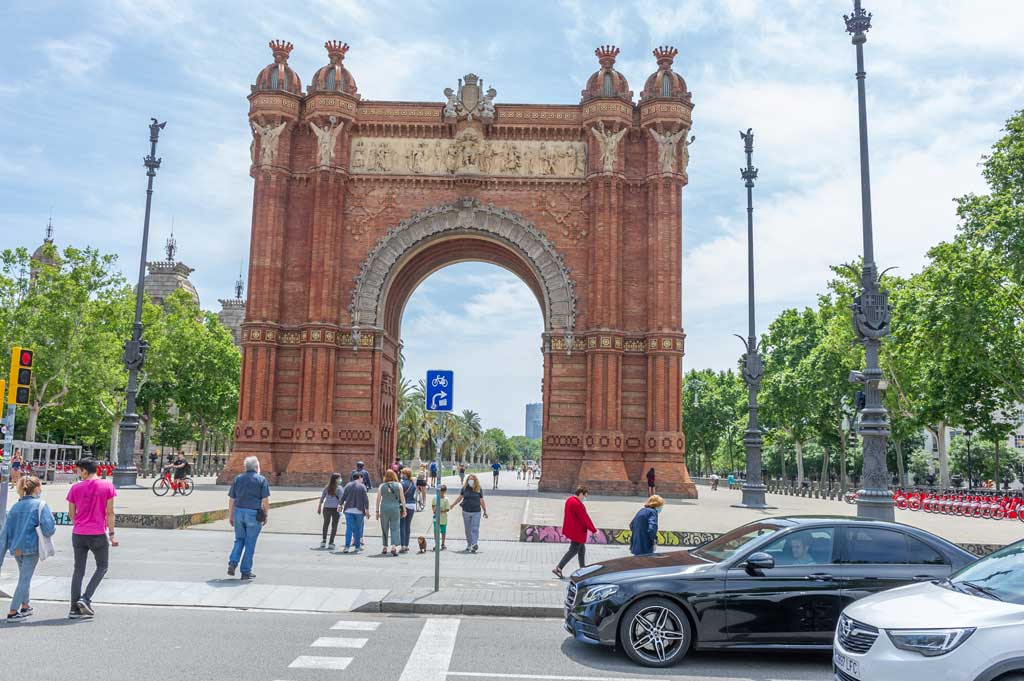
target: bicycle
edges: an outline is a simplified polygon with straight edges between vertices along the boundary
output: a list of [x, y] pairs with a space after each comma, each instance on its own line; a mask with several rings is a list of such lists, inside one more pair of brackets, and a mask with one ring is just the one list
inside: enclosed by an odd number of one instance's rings
[[163, 475], [154, 481], [152, 488], [154, 494], [162, 497], [172, 490], [184, 496], [190, 495], [194, 488], [194, 480], [189, 476], [179, 479], [172, 478], [170, 467], [163, 468]]

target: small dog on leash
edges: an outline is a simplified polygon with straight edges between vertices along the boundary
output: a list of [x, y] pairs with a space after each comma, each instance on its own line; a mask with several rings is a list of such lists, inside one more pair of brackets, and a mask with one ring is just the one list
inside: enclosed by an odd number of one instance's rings
[[422, 535], [418, 539], [418, 543], [419, 549], [418, 554], [426, 553], [427, 549], [427, 545], [426, 540]]

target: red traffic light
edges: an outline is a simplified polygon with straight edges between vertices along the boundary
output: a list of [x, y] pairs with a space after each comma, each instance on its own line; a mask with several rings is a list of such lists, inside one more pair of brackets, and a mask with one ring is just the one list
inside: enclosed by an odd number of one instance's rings
[[20, 366], [25, 367], [31, 367], [33, 359], [33, 352], [29, 350], [22, 350], [20, 354]]

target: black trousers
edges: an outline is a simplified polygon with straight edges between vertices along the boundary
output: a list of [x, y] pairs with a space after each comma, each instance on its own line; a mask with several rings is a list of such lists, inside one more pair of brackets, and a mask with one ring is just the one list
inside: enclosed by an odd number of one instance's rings
[[400, 545], [404, 548], [408, 548], [410, 543], [411, 527], [412, 521], [415, 513], [414, 509], [406, 508], [406, 516], [400, 519]]
[[330, 544], [334, 544], [340, 518], [340, 508], [324, 508], [322, 511], [323, 519], [322, 538], [322, 542], [327, 542], [328, 530], [328, 526], [330, 526]]
[[574, 556], [578, 556], [579, 565], [581, 568], [585, 566], [585, 544], [578, 542], [571, 542], [569, 549], [558, 564], [558, 569], [560, 570], [565, 567]]
[[[72, 534], [72, 541], [74, 560], [74, 565], [71, 588], [71, 605], [73, 609], [79, 598], [89, 602], [108, 569], [109, 545], [106, 535], [86, 535]], [[87, 585], [84, 594], [81, 590], [86, 568], [86, 563], [89, 552], [93, 554], [96, 565], [95, 571]]]

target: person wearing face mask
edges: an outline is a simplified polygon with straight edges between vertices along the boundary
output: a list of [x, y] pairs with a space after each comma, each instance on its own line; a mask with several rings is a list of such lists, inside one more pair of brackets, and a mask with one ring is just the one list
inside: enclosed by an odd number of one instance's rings
[[657, 495], [652, 495], [645, 503], [643, 508], [636, 514], [630, 525], [631, 535], [630, 550], [633, 555], [646, 555], [654, 553], [657, 541], [658, 525], [658, 517], [662, 510], [665, 503], [663, 498]]
[[574, 556], [578, 556], [580, 569], [585, 567], [585, 547], [589, 532], [597, 533], [596, 529], [588, 514], [584, 504], [589, 490], [586, 486], [580, 486], [575, 489], [574, 495], [567, 498], [565, 504], [562, 534], [572, 542], [568, 550], [556, 567], [551, 571], [560, 579], [564, 578], [562, 570]]

